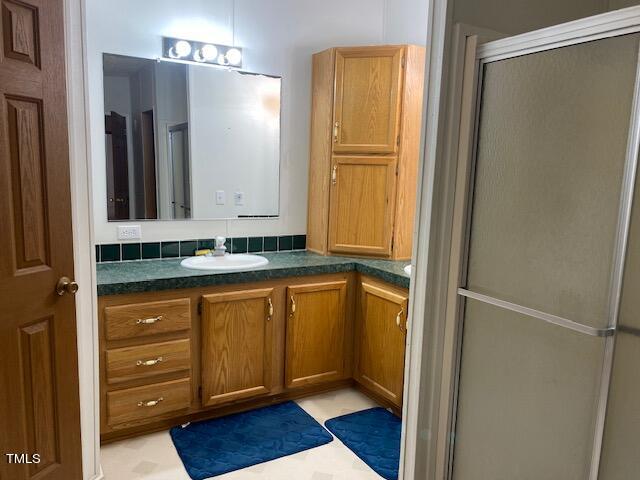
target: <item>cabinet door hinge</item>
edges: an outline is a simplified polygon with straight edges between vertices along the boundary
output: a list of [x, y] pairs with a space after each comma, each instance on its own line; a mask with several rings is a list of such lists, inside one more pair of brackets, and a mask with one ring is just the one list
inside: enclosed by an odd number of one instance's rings
[[400, 146], [400, 137], [398, 134], [396, 141], [397, 146]]
[[403, 56], [402, 55], [401, 62], [401, 67], [404, 68], [405, 68], [405, 58], [407, 57]]
[[392, 234], [391, 243], [391, 249], [393, 252], [395, 237], [395, 233], [393, 236]]

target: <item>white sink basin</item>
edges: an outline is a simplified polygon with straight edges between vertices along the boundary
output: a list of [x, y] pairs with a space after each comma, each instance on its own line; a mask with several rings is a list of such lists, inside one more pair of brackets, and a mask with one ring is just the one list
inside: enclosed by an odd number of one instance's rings
[[404, 266], [404, 271], [406, 275], [411, 276], [412, 268], [411, 264]]
[[246, 271], [269, 264], [269, 260], [261, 256], [249, 254], [226, 254], [223, 256], [195, 256], [184, 259], [180, 264], [184, 267], [197, 270], [226, 271]]

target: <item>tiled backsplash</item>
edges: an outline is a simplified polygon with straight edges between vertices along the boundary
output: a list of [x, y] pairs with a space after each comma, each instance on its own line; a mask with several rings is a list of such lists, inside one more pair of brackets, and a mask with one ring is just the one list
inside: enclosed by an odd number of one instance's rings
[[[215, 239], [200, 239], [194, 240], [135, 243], [120, 243], [96, 245], [96, 262], [102, 262], [139, 260], [193, 256], [195, 251], [199, 249], [214, 248]], [[243, 237], [227, 238], [225, 245], [228, 253], [256, 253], [299, 250], [306, 250], [306, 235], [286, 235], [282, 236], [254, 237]]]

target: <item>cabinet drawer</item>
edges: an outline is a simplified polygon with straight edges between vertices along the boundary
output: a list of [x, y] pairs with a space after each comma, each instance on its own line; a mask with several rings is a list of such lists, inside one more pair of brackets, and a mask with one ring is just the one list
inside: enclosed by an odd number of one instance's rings
[[109, 307], [105, 307], [105, 332], [107, 340], [113, 340], [138, 337], [156, 334], [186, 330], [190, 329], [191, 323], [190, 302], [189, 298]]
[[106, 350], [106, 377], [109, 384], [125, 381], [150, 377], [160, 374], [190, 369], [190, 343], [189, 339], [180, 340]]
[[178, 380], [145, 386], [107, 392], [107, 408], [108, 424], [113, 425], [135, 421], [140, 421], [167, 413], [188, 408], [190, 404], [191, 389], [190, 378]]

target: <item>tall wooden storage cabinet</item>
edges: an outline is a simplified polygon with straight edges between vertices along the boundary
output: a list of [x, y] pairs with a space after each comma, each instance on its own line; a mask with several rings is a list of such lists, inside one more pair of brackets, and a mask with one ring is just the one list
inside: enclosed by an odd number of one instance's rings
[[372, 46], [328, 49], [313, 56], [312, 101], [307, 249], [322, 254], [345, 254], [368, 255], [399, 260], [410, 258], [416, 197], [423, 91], [425, 48], [417, 46], [401, 45], [397, 46]]

